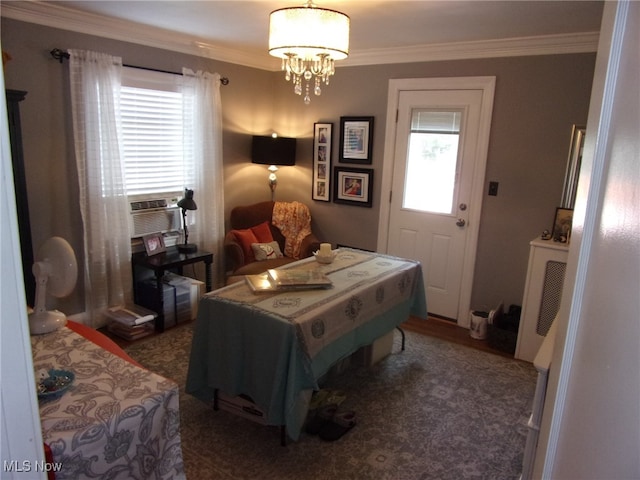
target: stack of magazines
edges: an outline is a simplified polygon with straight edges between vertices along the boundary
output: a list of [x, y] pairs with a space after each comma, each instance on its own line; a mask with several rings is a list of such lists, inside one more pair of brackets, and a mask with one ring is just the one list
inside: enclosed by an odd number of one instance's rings
[[322, 272], [318, 270], [294, 269], [271, 269], [262, 274], [250, 275], [245, 276], [246, 283], [254, 293], [271, 292], [306, 289], [331, 288], [333, 284], [331, 280]]
[[129, 340], [135, 340], [152, 334], [154, 330], [154, 320], [156, 316], [154, 312], [138, 305], [134, 305], [126, 307], [119, 306], [108, 309], [106, 315], [108, 320], [107, 329], [110, 332], [122, 338]]

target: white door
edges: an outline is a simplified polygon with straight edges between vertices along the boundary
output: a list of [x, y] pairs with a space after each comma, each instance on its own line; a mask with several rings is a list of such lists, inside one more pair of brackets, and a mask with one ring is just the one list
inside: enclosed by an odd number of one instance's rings
[[442, 90], [400, 90], [397, 97], [397, 119], [393, 142], [394, 147], [390, 187], [390, 200], [387, 233], [387, 252], [393, 255], [418, 260], [422, 263], [429, 313], [456, 320], [463, 326], [468, 326], [470, 292], [473, 275], [473, 263], [469, 269], [470, 257], [474, 259], [482, 195], [474, 194], [474, 188], [482, 191], [486, 161], [486, 149], [479, 149], [479, 145], [485, 145], [489, 127], [483, 128], [483, 110], [486, 93], [483, 89], [446, 89]]

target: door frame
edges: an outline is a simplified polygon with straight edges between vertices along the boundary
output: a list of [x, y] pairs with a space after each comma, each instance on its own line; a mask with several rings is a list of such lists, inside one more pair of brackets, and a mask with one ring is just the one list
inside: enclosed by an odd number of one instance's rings
[[482, 102], [480, 116], [480, 126], [475, 154], [476, 160], [474, 168], [468, 220], [469, 232], [464, 254], [462, 278], [457, 319], [458, 326], [469, 328], [469, 313], [471, 309], [471, 297], [484, 187], [496, 78], [495, 76], [479, 76], [477, 77], [452, 77], [397, 79], [389, 80], [383, 164], [381, 179], [381, 203], [379, 213], [377, 251], [388, 253], [388, 242], [391, 196], [393, 177], [395, 144], [400, 93], [404, 91], [435, 90], [482, 90]]

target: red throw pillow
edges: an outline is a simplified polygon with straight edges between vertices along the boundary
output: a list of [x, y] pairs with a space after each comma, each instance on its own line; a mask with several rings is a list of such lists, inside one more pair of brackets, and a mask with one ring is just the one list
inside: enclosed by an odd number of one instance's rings
[[66, 326], [77, 333], [95, 344], [128, 362], [141, 368], [145, 368], [143, 366], [134, 360], [112, 340], [108, 337], [100, 332], [83, 324], [68, 320]]
[[274, 241], [271, 230], [269, 226], [269, 222], [266, 221], [256, 226], [252, 227], [251, 226], [251, 230], [259, 241], [255, 243], [269, 243]]
[[242, 230], [231, 230], [237, 241], [241, 246], [243, 251], [245, 260], [245, 264], [255, 261], [255, 257], [251, 246], [253, 242], [254, 243], [260, 243], [254, 233], [251, 229], [246, 229]]

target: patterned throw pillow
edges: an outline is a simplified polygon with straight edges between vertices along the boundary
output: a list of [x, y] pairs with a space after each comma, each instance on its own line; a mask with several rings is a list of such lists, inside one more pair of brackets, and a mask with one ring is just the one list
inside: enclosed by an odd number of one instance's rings
[[283, 257], [283, 255], [281, 251], [277, 241], [266, 243], [253, 243], [251, 246], [256, 260], [259, 261]]

